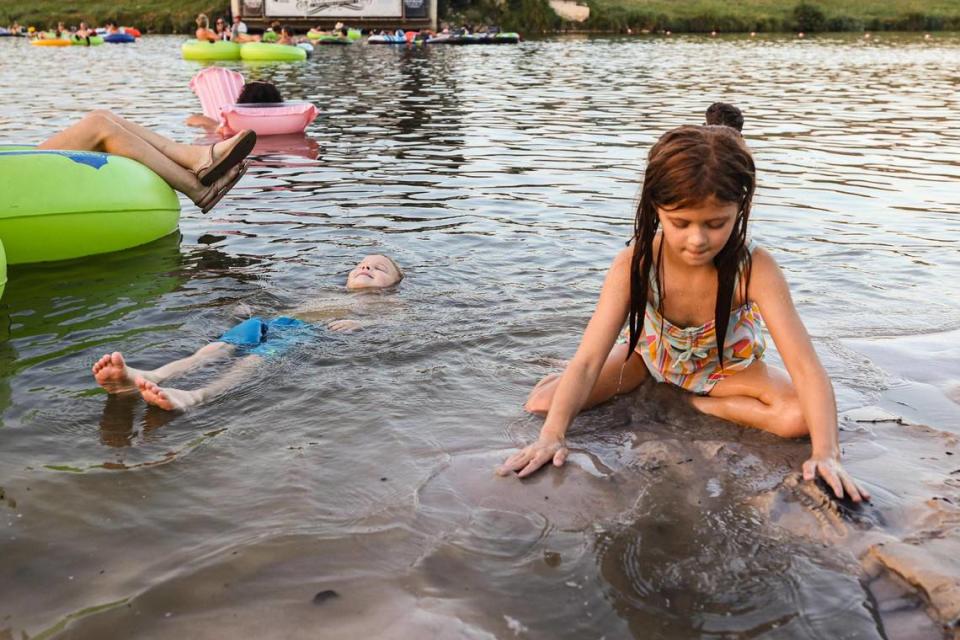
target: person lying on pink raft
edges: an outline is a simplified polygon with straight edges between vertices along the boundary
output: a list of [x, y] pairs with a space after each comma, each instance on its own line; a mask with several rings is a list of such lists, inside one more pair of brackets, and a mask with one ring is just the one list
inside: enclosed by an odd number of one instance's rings
[[242, 75], [238, 72], [218, 67], [209, 67], [200, 71], [191, 81], [189, 86], [200, 99], [203, 114], [190, 116], [187, 120], [187, 125], [215, 129], [219, 133], [229, 136], [238, 131], [248, 129], [254, 131], [260, 136], [302, 133], [318, 114], [317, 106], [305, 101], [284, 101], [277, 87], [271, 83], [256, 81], [245, 83]]

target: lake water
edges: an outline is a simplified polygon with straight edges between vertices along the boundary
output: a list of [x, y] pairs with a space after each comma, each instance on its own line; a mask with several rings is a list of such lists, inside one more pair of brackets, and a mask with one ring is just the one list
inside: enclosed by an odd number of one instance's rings
[[[0, 638], [42, 637], [527, 638], [940, 638], [944, 633], [922, 594], [864, 568], [862, 540], [902, 541], [914, 533], [908, 515], [936, 496], [960, 503], [946, 453], [960, 430], [960, 250], [959, 34], [881, 34], [877, 37], [558, 38], [501, 47], [426, 48], [320, 47], [305, 64], [227, 65], [278, 85], [287, 99], [312, 100], [322, 112], [305, 137], [263, 142], [242, 184], [206, 217], [184, 199], [180, 233], [139, 249], [72, 262], [11, 268], [0, 321]], [[705, 107], [718, 99], [740, 105], [759, 170], [751, 233], [782, 264], [803, 317], [837, 389], [850, 468], [878, 497], [840, 543], [805, 534], [759, 502], [801, 463], [810, 445], [779, 440], [694, 415], [677, 395], [648, 387], [579, 418], [571, 433], [572, 460], [527, 482], [492, 477], [492, 467], [540, 428], [520, 407], [533, 383], [573, 353], [611, 259], [628, 239], [646, 151], [665, 129], [701, 121]], [[200, 106], [186, 85], [200, 67], [179, 58], [180, 37], [151, 35], [134, 45], [50, 50], [0, 38], [0, 81], [9, 91], [0, 112], [0, 143], [38, 142], [93, 108], [108, 108], [184, 142], [197, 136], [183, 121]], [[206, 407], [180, 415], [148, 408], [136, 397], [107, 397], [89, 373], [101, 354], [118, 349], [136, 366], [151, 367], [187, 355], [250, 312], [270, 316], [317, 297], [341, 297], [350, 264], [370, 251], [388, 253], [408, 271], [397, 293], [360, 300], [368, 330], [330, 337], [269, 362], [248, 384]], [[217, 372], [210, 366], [177, 385], [201, 384]], [[880, 422], [857, 421], [858, 411], [880, 412]]]

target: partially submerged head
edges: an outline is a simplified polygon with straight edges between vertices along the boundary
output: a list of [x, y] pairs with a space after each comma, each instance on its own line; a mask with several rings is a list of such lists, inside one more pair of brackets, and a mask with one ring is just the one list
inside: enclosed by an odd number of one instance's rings
[[721, 125], [731, 127], [741, 132], [744, 124], [744, 118], [740, 109], [732, 104], [721, 102], [717, 102], [710, 105], [706, 111], [705, 116], [706, 125]]
[[388, 256], [381, 254], [371, 254], [364, 257], [348, 274], [346, 284], [347, 290], [382, 289], [396, 285], [403, 279], [404, 273], [397, 263]]
[[270, 103], [279, 103], [284, 101], [278, 88], [273, 83], [258, 81], [252, 81], [244, 84], [243, 88], [237, 99], [237, 104]]
[[[650, 150], [639, 205], [636, 213], [633, 242], [634, 250], [631, 266], [630, 353], [637, 344], [648, 299], [651, 265], [659, 265], [655, 275], [662, 291], [664, 252], [677, 263], [693, 268], [712, 265], [717, 269], [718, 289], [715, 310], [718, 343], [723, 343], [733, 296], [733, 287], [738, 269], [745, 268], [744, 287], [749, 279], [749, 256], [746, 246], [746, 232], [755, 186], [755, 167], [752, 155], [740, 135], [729, 126], [679, 126], [664, 134]], [[658, 229], [663, 231], [656, 258], [654, 247]]]

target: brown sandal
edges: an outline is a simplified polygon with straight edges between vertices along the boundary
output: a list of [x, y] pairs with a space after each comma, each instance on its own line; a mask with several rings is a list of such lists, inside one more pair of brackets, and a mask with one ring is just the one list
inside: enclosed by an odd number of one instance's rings
[[196, 171], [196, 175], [201, 185], [210, 186], [245, 158], [252, 150], [256, 142], [256, 133], [251, 130], [244, 130], [226, 141], [233, 143], [218, 160], [214, 160], [214, 148], [216, 144], [210, 146], [210, 160], [202, 167]]
[[240, 180], [246, 172], [249, 166], [249, 162], [245, 162], [234, 168], [233, 173], [229, 173], [221, 179], [220, 183], [214, 184], [210, 188], [199, 201], [194, 202], [204, 215], [217, 205], [220, 201]]

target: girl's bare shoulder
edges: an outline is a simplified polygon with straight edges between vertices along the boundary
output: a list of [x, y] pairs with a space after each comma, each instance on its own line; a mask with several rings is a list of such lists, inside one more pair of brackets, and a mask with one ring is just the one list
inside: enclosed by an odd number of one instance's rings
[[757, 246], [753, 248], [751, 255], [748, 297], [753, 300], [761, 299], [768, 293], [778, 296], [785, 292], [787, 287], [785, 278], [776, 260], [770, 252], [762, 247]]

